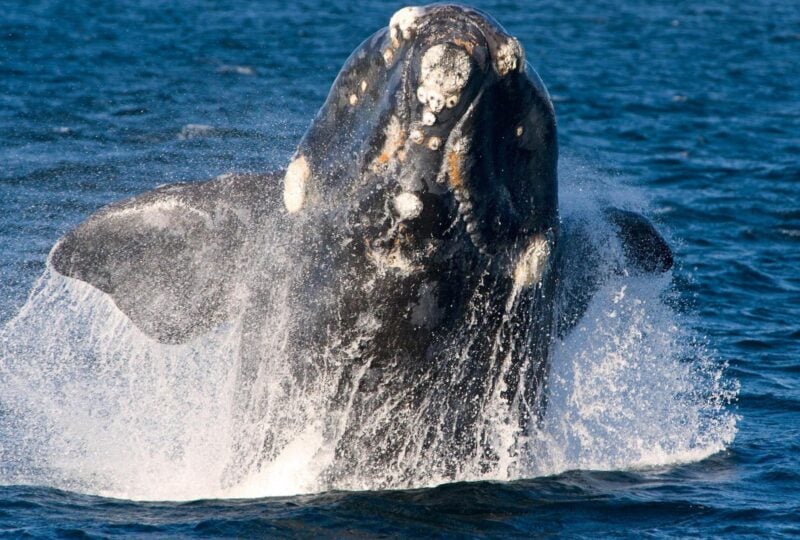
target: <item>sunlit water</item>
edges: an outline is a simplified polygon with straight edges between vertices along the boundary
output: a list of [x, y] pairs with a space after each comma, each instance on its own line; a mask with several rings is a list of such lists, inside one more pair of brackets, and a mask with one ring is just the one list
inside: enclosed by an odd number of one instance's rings
[[[374, 492], [375, 478], [352, 478], [342, 487], [368, 490], [362, 493], [285, 497], [318, 491], [331, 444], [323, 437], [324, 417], [293, 437], [280, 455], [231, 485], [225, 480], [237, 458], [233, 417], [239, 330], [236, 321], [184, 346], [161, 346], [145, 338], [101, 292], [45, 271], [46, 254], [57, 238], [101, 205], [170, 181], [207, 178], [230, 170], [267, 170], [284, 165], [347, 54], [399, 6], [377, 1], [336, 9], [312, 2], [298, 6], [201, 5], [172, 10], [153, 3], [128, 11], [43, 4], [0, 14], [0, 150], [3, 160], [0, 223], [0, 314], [0, 482], [0, 526], [43, 534], [79, 530], [97, 534], [136, 533], [245, 535], [345, 530], [395, 534], [564, 532], [570, 535], [646, 531], [656, 534], [797, 533], [798, 369], [800, 282], [798, 275], [797, 153], [799, 14], [790, 4], [768, 3], [738, 11], [725, 7], [688, 8], [597, 5], [589, 11], [551, 3], [520, 8], [492, 2], [480, 3], [520, 39], [555, 98], [562, 146], [561, 213], [591, 219], [605, 201], [642, 210], [657, 219], [674, 246], [678, 265], [672, 274], [656, 278], [613, 276], [597, 293], [581, 323], [553, 351], [547, 413], [540, 427], [524, 435], [526, 452], [512, 455], [490, 474], [465, 471], [460, 480], [493, 480], [414, 491]], [[275, 497], [281, 498], [181, 504], [110, 502], [78, 493], [142, 501]], [[498, 415], [497, 447], [522, 435], [505, 431]], [[427, 488], [443, 480], [423, 472], [414, 487]]]

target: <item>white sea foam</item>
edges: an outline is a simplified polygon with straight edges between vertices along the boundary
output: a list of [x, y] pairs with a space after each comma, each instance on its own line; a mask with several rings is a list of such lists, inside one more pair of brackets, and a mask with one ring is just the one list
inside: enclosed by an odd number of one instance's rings
[[226, 74], [231, 73], [240, 75], [251, 76], [255, 75], [256, 71], [253, 67], [245, 65], [237, 65], [223, 64], [217, 67], [217, 72]]
[[580, 324], [555, 348], [551, 365], [548, 408], [541, 430], [533, 431], [531, 460], [527, 465], [532, 476], [551, 474], [573, 469], [610, 470], [656, 466], [698, 460], [724, 449], [732, 440], [735, 433], [735, 417], [722, 411], [722, 403], [733, 396], [736, 386], [725, 386], [720, 379], [721, 367], [713, 362], [707, 350], [693, 341], [684, 321], [662, 302], [661, 295], [669, 284], [669, 277], [658, 278], [616, 278], [597, 292]]
[[[368, 474], [333, 481], [323, 479], [353, 400], [333, 409], [330, 400], [344, 376], [359, 382], [369, 365], [346, 373], [339, 368], [341, 358], [328, 358], [304, 387], [290, 387], [286, 358], [299, 353], [287, 349], [283, 334], [300, 316], [282, 307], [291, 293], [291, 279], [274, 276], [272, 325], [263, 362], [252, 375], [253, 407], [268, 404], [269, 417], [237, 412], [237, 375], [240, 371], [240, 324], [235, 321], [183, 346], [155, 344], [134, 327], [106, 295], [81, 282], [48, 272], [40, 279], [20, 313], [0, 331], [0, 482], [41, 484], [113, 497], [148, 500], [271, 496], [313, 492], [332, 487], [367, 489], [378, 486], [405, 487]], [[465, 462], [456, 478], [504, 480], [558, 473], [570, 469], [622, 469], [668, 465], [701, 459], [730, 445], [736, 431], [736, 417], [724, 407], [737, 391], [687, 321], [663, 300], [670, 292], [670, 276], [642, 277], [614, 275], [599, 289], [577, 327], [553, 350], [546, 415], [523, 434], [502, 399], [490, 400], [483, 419], [498, 464], [490, 470]], [[597, 220], [598, 192], [608, 201], [636, 207], [635, 191], [612, 196], [606, 187], [572, 181], [562, 192], [562, 214]], [[403, 456], [405, 465], [418, 470], [410, 485], [425, 487], [453, 479], [437, 471], [421, 440], [411, 440]], [[265, 437], [282, 441], [275, 455], [254, 467], [262, 455]], [[358, 355], [358, 344], [329, 344], [342, 355]], [[290, 268], [291, 256], [275, 247], [275, 266]], [[579, 167], [569, 167], [562, 176], [584, 178], [591, 175]], [[363, 339], [381, 322], [364, 318]], [[619, 246], [607, 245], [609, 257], [618, 257]]]
[[185, 346], [165, 346], [154, 343], [133, 326], [105, 294], [81, 282], [49, 273], [42, 277], [19, 315], [7, 324], [0, 335], [2, 406], [6, 416], [0, 426], [4, 483], [36, 483], [116, 497], [148, 499], [184, 499], [219, 495], [219, 479], [229, 458], [231, 399], [236, 370], [237, 328], [228, 328]]
[[213, 126], [202, 124], [186, 124], [181, 129], [178, 135], [178, 140], [188, 140], [210, 136], [214, 133], [215, 129]]

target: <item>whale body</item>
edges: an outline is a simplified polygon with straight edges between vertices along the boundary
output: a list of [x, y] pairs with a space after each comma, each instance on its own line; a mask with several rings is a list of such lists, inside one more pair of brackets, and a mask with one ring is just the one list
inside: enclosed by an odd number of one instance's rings
[[[229, 174], [210, 181], [168, 185], [103, 208], [56, 243], [48, 262], [57, 273], [86, 282], [107, 294], [144, 334], [167, 345], [185, 343], [232, 320], [239, 321], [239, 454], [252, 461], [238, 464], [236, 470], [256, 469], [280, 453], [297, 433], [321, 420], [323, 435], [335, 449], [326, 475], [332, 486], [354, 474], [382, 479], [387, 486], [413, 482], [423, 465], [443, 478], [456, 477], [466, 465], [484, 472], [500, 465], [497, 440], [508, 432], [523, 434], [536, 426], [546, 407], [546, 384], [551, 344], [575, 325], [604, 278], [595, 268], [607, 255], [592, 242], [588, 226], [559, 216], [557, 174], [558, 152], [555, 110], [543, 82], [525, 59], [522, 45], [486, 13], [456, 4], [404, 8], [351, 54], [285, 170], [261, 174]], [[640, 214], [610, 207], [602, 215], [623, 251], [613, 270], [619, 273], [662, 273], [672, 268], [672, 251], [653, 225]], [[303, 407], [289, 407], [302, 394], [320, 396]]]

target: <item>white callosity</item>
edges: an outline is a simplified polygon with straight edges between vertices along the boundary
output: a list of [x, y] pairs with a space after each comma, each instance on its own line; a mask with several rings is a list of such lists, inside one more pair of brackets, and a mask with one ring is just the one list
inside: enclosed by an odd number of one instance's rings
[[451, 108], [458, 103], [461, 93], [469, 78], [471, 67], [469, 55], [464, 49], [448, 44], [438, 44], [428, 49], [424, 54], [421, 61], [420, 80], [420, 85], [417, 91], [417, 97], [420, 102], [427, 106], [432, 113], [440, 113], [446, 105]]
[[413, 219], [419, 216], [423, 208], [423, 204], [419, 197], [416, 194], [408, 192], [402, 192], [395, 197], [393, 201], [394, 208], [397, 215], [400, 220], [406, 220]]
[[283, 196], [286, 209], [290, 212], [298, 212], [303, 206], [307, 196], [307, 185], [311, 174], [309, 166], [305, 156], [300, 155], [291, 162], [287, 169], [284, 179], [284, 192]]
[[389, 23], [390, 33], [393, 43], [399, 43], [400, 36], [406, 40], [411, 39], [417, 27], [417, 21], [424, 12], [424, 8], [414, 7], [405, 7], [396, 12], [391, 18]]
[[514, 38], [509, 38], [507, 41], [499, 46], [495, 54], [494, 65], [497, 72], [500, 76], [505, 76], [510, 72], [519, 69], [523, 69], [525, 64], [523, 50], [518, 41]]

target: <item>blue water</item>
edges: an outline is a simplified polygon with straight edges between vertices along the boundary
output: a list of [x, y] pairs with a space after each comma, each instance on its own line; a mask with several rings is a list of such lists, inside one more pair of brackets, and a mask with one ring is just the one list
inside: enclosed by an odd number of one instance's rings
[[[720, 367], [725, 388], [739, 388], [737, 399], [722, 408], [735, 418], [735, 436], [710, 456], [634, 468], [617, 466], [608, 471], [569, 471], [537, 478], [494, 482], [465, 482], [418, 490], [339, 492], [271, 498], [147, 503], [60, 490], [63, 485], [40, 472], [35, 486], [9, 485], [13, 440], [0, 440], [0, 533], [23, 536], [318, 536], [566, 536], [573, 537], [800, 536], [800, 84], [800, 6], [792, 1], [673, 3], [556, 1], [519, 3], [489, 0], [474, 3], [494, 15], [521, 43], [555, 99], [565, 177], [597, 176], [648, 203], [649, 213], [670, 238], [677, 258], [669, 298], [706, 360]], [[3, 3], [0, 19], [0, 322], [10, 321], [25, 302], [54, 241], [100, 206], [167, 182], [209, 178], [228, 171], [264, 171], [284, 166], [347, 55], [370, 33], [384, 25], [400, 4], [380, 1], [340, 2], [184, 2], [179, 5], [151, 0], [130, 4], [44, 1]], [[0, 410], [7, 420], [15, 411]]]

